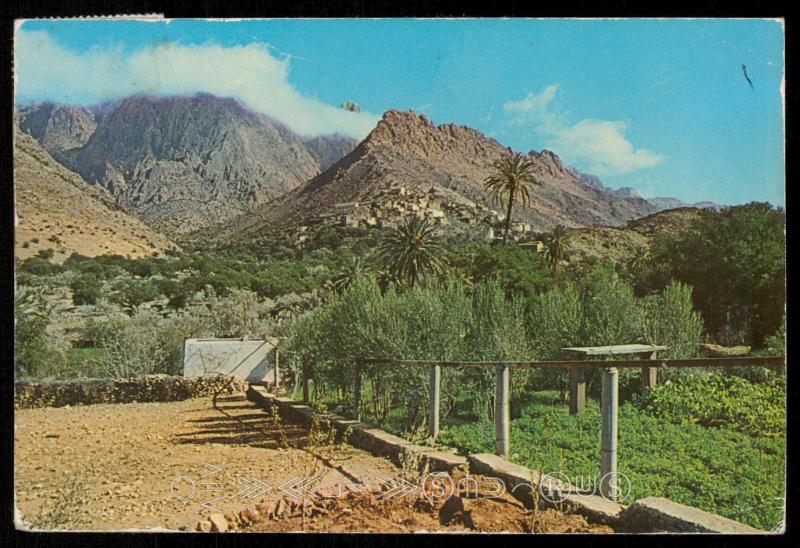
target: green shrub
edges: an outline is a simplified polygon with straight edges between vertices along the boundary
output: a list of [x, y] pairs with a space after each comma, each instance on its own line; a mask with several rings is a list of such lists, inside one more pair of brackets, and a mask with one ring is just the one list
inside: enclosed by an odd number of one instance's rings
[[150, 280], [132, 279], [126, 279], [116, 284], [115, 290], [110, 299], [113, 302], [121, 305], [127, 309], [132, 314], [140, 305], [157, 299], [161, 296], [161, 292], [156, 284]]
[[52, 263], [49, 261], [49, 257], [44, 257], [40, 255], [32, 257], [18, 263], [17, 271], [21, 274], [30, 274], [40, 276], [49, 276], [61, 273], [65, 270], [63, 266]]
[[646, 293], [665, 286], [672, 278], [692, 286], [695, 308], [702, 314], [706, 327], [715, 341], [726, 345], [745, 344], [758, 345], [777, 329], [785, 311], [786, 255], [786, 216], [784, 210], [765, 203], [753, 203], [725, 208], [719, 213], [705, 211], [694, 225], [683, 231], [667, 234], [655, 242], [651, 269], [644, 269], [637, 277], [637, 286]]
[[52, 376], [63, 368], [66, 362], [66, 344], [61, 333], [56, 331], [52, 325], [53, 308], [46, 301], [42, 293], [28, 288], [20, 288], [15, 295], [14, 355], [15, 375], [19, 378]]
[[101, 296], [102, 292], [102, 283], [92, 274], [83, 274], [74, 278], [70, 283], [70, 288], [72, 291], [72, 298], [73, 302], [76, 306], [85, 305], [94, 305]]
[[686, 376], [678, 382], [667, 382], [650, 391], [643, 407], [653, 415], [680, 423], [691, 422], [710, 427], [724, 427], [754, 435], [778, 435], [786, 431], [785, 419], [786, 389], [785, 376], [778, 376], [764, 383], [753, 383], [738, 376], [717, 374]]
[[673, 281], [659, 294], [646, 297], [642, 301], [642, 329], [644, 338], [647, 343], [668, 346], [667, 350], [659, 352], [659, 356], [665, 358], [690, 358], [698, 355], [703, 329], [703, 324], [700, 315], [693, 310], [692, 299], [692, 289], [688, 285]]
[[582, 320], [578, 337], [581, 346], [598, 346], [624, 344], [638, 342], [641, 338], [641, 313], [632, 287], [623, 281], [615, 271], [608, 267], [600, 267], [592, 274], [589, 286], [583, 293], [582, 304]]
[[182, 370], [181, 356], [184, 339], [209, 335], [207, 323], [203, 317], [185, 316], [179, 319], [166, 320], [148, 311], [135, 311], [131, 317], [114, 318], [96, 327], [93, 336], [99, 338], [99, 350], [96, 358], [97, 366], [109, 377], [117, 379], [137, 377], [150, 374], [180, 374]]

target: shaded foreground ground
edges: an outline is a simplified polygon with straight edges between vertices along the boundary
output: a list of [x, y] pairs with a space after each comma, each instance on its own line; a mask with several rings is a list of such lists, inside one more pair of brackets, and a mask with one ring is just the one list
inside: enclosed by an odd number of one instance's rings
[[[567, 532], [613, 532], [608, 527], [588, 524], [582, 517], [552, 510], [533, 512], [506, 494], [500, 498], [451, 497], [444, 502], [415, 487], [424, 483], [413, 471], [344, 444], [331, 444], [326, 432], [278, 422], [239, 394], [221, 398], [214, 407], [210, 398], [168, 403], [121, 404], [17, 410], [15, 421], [15, 489], [18, 514], [25, 527], [100, 530], [151, 528], [190, 530], [216, 528], [250, 531], [402, 532], [444, 530]], [[408, 493], [398, 494], [398, 486], [409, 486]]]

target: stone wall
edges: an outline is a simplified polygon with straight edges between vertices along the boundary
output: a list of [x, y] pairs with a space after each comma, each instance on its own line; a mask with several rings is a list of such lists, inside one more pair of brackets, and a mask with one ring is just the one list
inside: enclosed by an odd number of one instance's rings
[[48, 382], [20, 382], [15, 384], [15, 408], [56, 407], [105, 403], [160, 402], [185, 400], [196, 397], [209, 396], [225, 388], [221, 393], [231, 393], [245, 390], [245, 383], [234, 379], [229, 384], [229, 378], [220, 376], [216, 377], [191, 378], [163, 375], [150, 375], [139, 378], [124, 380], [100, 379], [89, 379]]

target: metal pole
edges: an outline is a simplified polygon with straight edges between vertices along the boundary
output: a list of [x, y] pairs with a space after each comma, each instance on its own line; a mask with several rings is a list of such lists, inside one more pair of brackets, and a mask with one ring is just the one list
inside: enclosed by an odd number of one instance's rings
[[430, 370], [430, 404], [429, 415], [429, 436], [435, 440], [439, 434], [440, 402], [440, 396], [441, 368], [439, 365], [433, 365]]
[[353, 403], [353, 415], [355, 420], [360, 421], [361, 419], [361, 409], [362, 387], [362, 363], [357, 360], [355, 370], [354, 388]]
[[602, 386], [601, 409], [602, 416], [601, 437], [601, 494], [609, 500], [616, 500], [618, 494], [617, 489], [618, 482], [617, 477], [617, 449], [618, 427], [618, 370], [614, 368], [605, 368], [602, 373]]
[[507, 459], [509, 455], [510, 443], [510, 410], [509, 399], [510, 377], [510, 368], [507, 366], [498, 366], [496, 369], [496, 395], [495, 410], [496, 432], [496, 454]]

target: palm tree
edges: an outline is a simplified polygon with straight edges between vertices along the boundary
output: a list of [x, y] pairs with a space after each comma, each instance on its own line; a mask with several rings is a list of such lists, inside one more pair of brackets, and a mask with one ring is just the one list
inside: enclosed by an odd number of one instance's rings
[[333, 291], [340, 292], [345, 289], [357, 279], [368, 274], [369, 270], [365, 263], [361, 257], [354, 257], [340, 272], [336, 277], [329, 281]]
[[631, 272], [641, 269], [649, 263], [651, 259], [651, 254], [649, 249], [645, 246], [638, 246], [635, 250], [633, 255], [630, 258], [628, 262], [628, 270]]
[[483, 181], [484, 188], [491, 193], [495, 201], [502, 202], [503, 198], [507, 199], [507, 212], [503, 240], [505, 245], [510, 227], [511, 217], [514, 200], [518, 199], [525, 205], [530, 205], [529, 186], [543, 184], [534, 176], [534, 164], [531, 158], [520, 153], [512, 153], [508, 156], [504, 156], [492, 163], [493, 173]]
[[428, 274], [437, 274], [443, 272], [445, 250], [442, 245], [441, 239], [434, 234], [434, 225], [427, 220], [414, 216], [407, 217], [398, 228], [393, 228], [385, 237], [380, 249], [380, 254], [387, 264], [387, 268], [396, 279], [413, 285]]
[[567, 246], [567, 239], [568, 235], [565, 227], [561, 225], [557, 225], [547, 237], [545, 243], [548, 262], [553, 270], [556, 271], [559, 263], [563, 260], [566, 254]]

